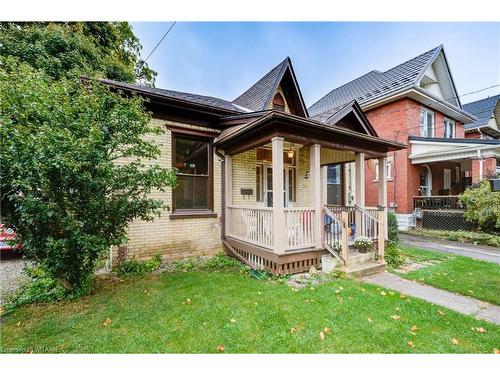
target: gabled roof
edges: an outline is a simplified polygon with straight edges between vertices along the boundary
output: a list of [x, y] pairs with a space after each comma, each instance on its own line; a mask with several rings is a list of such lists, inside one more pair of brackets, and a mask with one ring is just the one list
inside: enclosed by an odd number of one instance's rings
[[290, 58], [288, 57], [272, 69], [252, 86], [232, 102], [232, 103], [249, 109], [253, 111], [259, 111], [268, 109], [278, 87], [282, 84], [287, 87], [283, 87], [286, 101], [291, 101], [296, 112], [304, 117], [308, 117], [307, 108], [305, 104], [296, 78]]
[[460, 104], [442, 45], [441, 45], [392, 68], [384, 72], [374, 70], [348, 83], [333, 90], [315, 103], [309, 108], [309, 112], [312, 117], [320, 121], [324, 121], [339, 107], [355, 99], [362, 107], [374, 103], [391, 96], [397, 93], [417, 86], [431, 65], [439, 58], [439, 63], [443, 68], [440, 73], [449, 83], [451, 96], [449, 105], [454, 106], [460, 109]]
[[250, 110], [242, 107], [226, 100], [214, 97], [176, 91], [156, 88], [152, 87], [135, 84], [121, 82], [108, 79], [100, 79], [101, 82], [114, 87], [125, 89], [144, 94], [150, 94], [160, 96], [166, 98], [170, 98], [201, 105], [224, 110], [244, 113], [246, 112], [250, 112]]
[[337, 109], [331, 116], [323, 121], [324, 123], [329, 125], [336, 126], [345, 127], [358, 132], [377, 137], [379, 136], [365, 115], [358, 103], [354, 100], [342, 107]]
[[[494, 96], [483, 99], [466, 104], [463, 105], [464, 110], [475, 116], [478, 120], [474, 122], [466, 125], [463, 127], [467, 130], [471, 129], [475, 129], [487, 125], [494, 113], [500, 100], [500, 94]], [[500, 121], [500, 118], [497, 118], [497, 121]]]

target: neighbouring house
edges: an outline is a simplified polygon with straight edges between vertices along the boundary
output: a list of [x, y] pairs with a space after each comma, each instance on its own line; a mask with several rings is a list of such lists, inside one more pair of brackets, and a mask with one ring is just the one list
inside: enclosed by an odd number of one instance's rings
[[[152, 222], [135, 221], [128, 227], [128, 242], [120, 247], [131, 257], [148, 257], [158, 253], [167, 259], [214, 254], [223, 248], [248, 265], [279, 274], [302, 272], [322, 265], [322, 259], [347, 270], [376, 271], [384, 268], [384, 249], [387, 232], [386, 219], [385, 161], [388, 154], [405, 147], [402, 143], [380, 138], [355, 100], [348, 101], [331, 113], [327, 121], [321, 122], [310, 118], [290, 58], [285, 59], [233, 101], [194, 94], [154, 88], [108, 80], [102, 82], [126, 94], [132, 92], [147, 98], [147, 107], [152, 113], [152, 122], [166, 131], [163, 135], [151, 138], [161, 146], [161, 156], [152, 162], [177, 169], [178, 186], [165, 192], [158, 192], [154, 194], [172, 208]], [[381, 183], [377, 185], [376, 200], [370, 197], [371, 207], [364, 205], [364, 192], [361, 182], [353, 192], [357, 204], [349, 207], [344, 204], [329, 205], [327, 196], [340, 194], [340, 190], [334, 186], [339, 177], [334, 166], [352, 162], [357, 166], [355, 178], [363, 182], [365, 159], [378, 162]], [[353, 240], [360, 235], [370, 237], [374, 244], [374, 252], [360, 254], [352, 249]], [[112, 257], [117, 258], [119, 251], [114, 248]]]
[[[393, 151], [388, 155], [387, 170], [388, 187], [387, 191], [389, 207], [396, 212], [400, 229], [405, 230], [415, 225], [415, 218], [422, 218], [422, 208], [427, 211], [423, 221], [436, 229], [456, 229], [461, 226], [467, 226], [457, 196], [473, 183], [485, 178], [488, 170], [496, 168], [500, 155], [500, 142], [492, 139], [471, 139], [464, 135], [479, 119], [470, 110], [462, 107], [443, 46], [442, 45], [383, 72], [375, 70], [331, 91], [308, 109], [311, 119], [326, 123], [337, 110], [350, 101], [356, 100], [380, 137], [404, 143], [408, 148]], [[367, 205], [377, 205], [378, 173], [377, 160], [373, 159], [367, 162], [366, 178], [364, 184]], [[351, 192], [356, 189], [354, 175], [355, 165], [344, 163], [344, 173], [340, 172], [347, 188], [341, 199], [335, 198], [337, 202], [356, 202]], [[487, 123], [498, 131], [497, 124], [490, 123], [491, 111]], [[498, 112], [498, 103], [495, 108]]]
[[465, 104], [464, 103], [463, 109], [477, 118], [477, 120], [464, 126], [465, 130], [465, 137], [473, 139], [500, 139], [500, 94]]

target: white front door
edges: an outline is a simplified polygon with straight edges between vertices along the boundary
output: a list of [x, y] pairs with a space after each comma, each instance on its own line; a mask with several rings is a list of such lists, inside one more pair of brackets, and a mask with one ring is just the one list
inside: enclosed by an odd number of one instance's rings
[[[272, 181], [273, 179], [272, 166], [264, 165], [264, 201], [266, 207], [273, 207], [273, 190]], [[284, 187], [283, 195], [284, 193], [284, 206], [287, 207], [290, 205], [290, 188], [291, 186], [290, 179], [293, 172], [289, 172], [293, 168], [285, 167], [283, 173], [284, 179], [283, 183]]]

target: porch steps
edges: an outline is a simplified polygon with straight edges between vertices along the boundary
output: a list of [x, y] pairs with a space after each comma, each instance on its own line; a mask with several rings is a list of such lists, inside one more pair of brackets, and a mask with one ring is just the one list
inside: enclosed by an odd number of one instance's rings
[[375, 260], [375, 256], [373, 252], [363, 253], [359, 253], [358, 251], [350, 250], [349, 259], [349, 267], [345, 268], [341, 261], [329, 255], [324, 255], [322, 258], [322, 267], [324, 272], [331, 272], [335, 270], [343, 271], [347, 277], [357, 278], [375, 274], [384, 271], [386, 266], [385, 262], [382, 263]]

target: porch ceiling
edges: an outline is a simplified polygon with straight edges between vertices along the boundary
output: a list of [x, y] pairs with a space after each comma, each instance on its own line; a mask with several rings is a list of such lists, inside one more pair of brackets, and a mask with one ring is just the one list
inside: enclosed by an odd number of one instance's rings
[[279, 136], [288, 141], [304, 145], [318, 144], [329, 149], [366, 153], [368, 157], [383, 157], [389, 151], [405, 148], [404, 144], [383, 139], [331, 124], [326, 124], [277, 111], [271, 110], [245, 115], [228, 117], [220, 124], [226, 127], [214, 142], [215, 146], [224, 149], [227, 154], [237, 154], [267, 143], [274, 137]]

